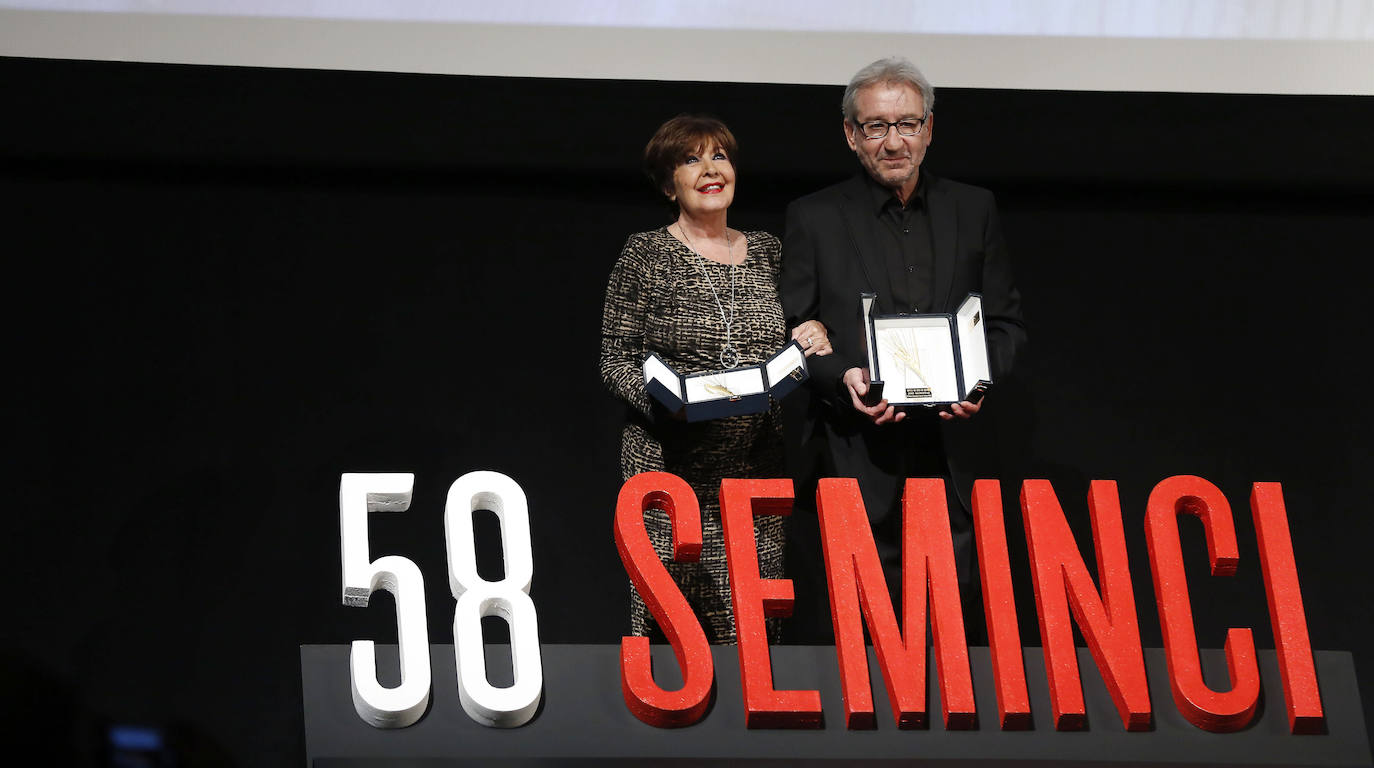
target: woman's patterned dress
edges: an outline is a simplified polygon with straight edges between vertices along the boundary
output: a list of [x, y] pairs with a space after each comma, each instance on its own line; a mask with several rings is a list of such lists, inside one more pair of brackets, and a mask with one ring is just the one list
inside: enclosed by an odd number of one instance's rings
[[[721, 478], [785, 478], [777, 408], [762, 413], [693, 423], [675, 420], [647, 396], [641, 367], [647, 352], [655, 352], [680, 375], [720, 369], [725, 333], [722, 312], [731, 313], [731, 266], [701, 258], [663, 228], [630, 236], [609, 278], [602, 325], [601, 375], [609, 390], [629, 406], [629, 417], [622, 431], [620, 465], [623, 480], [645, 471], [666, 471], [682, 477], [696, 493], [701, 508], [703, 547], [698, 563], [671, 563], [671, 529], [665, 512], [646, 511], [646, 526], [655, 549], [693, 607], [712, 643], [734, 643], [735, 631], [718, 500]], [[765, 232], [746, 232], [747, 258], [734, 268], [734, 316], [730, 337], [741, 366], [763, 362], [785, 344], [786, 330], [776, 289], [780, 258], [779, 239]], [[782, 578], [784, 534], [784, 518], [773, 515], [754, 517], [761, 578]], [[631, 629], [635, 635], [648, 635], [658, 630], [642, 599], [631, 589]], [[768, 620], [770, 639], [777, 641], [778, 621]]]

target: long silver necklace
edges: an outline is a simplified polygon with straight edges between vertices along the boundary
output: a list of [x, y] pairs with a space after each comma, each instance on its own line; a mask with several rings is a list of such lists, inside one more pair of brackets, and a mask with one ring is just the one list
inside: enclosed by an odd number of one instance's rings
[[725, 331], [725, 342], [720, 354], [721, 368], [732, 369], [739, 364], [739, 354], [731, 342], [732, 328], [735, 318], [736, 303], [735, 298], [735, 265], [733, 260], [732, 239], [728, 228], [726, 229], [727, 255], [730, 260], [729, 265], [730, 310], [727, 316], [723, 303], [705, 266], [705, 259], [694, 246], [684, 227], [678, 222], [679, 230], [688, 248], [698, 259], [697, 264], [709, 286], [717, 304]]

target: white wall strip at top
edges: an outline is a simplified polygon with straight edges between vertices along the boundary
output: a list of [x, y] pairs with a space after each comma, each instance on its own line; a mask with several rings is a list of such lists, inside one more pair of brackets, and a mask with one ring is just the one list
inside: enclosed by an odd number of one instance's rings
[[[598, 3], [638, 11], [606, 21], [636, 21], [641, 26], [598, 26], [601, 16], [578, 16], [567, 24], [495, 23], [450, 19], [458, 9], [483, 18], [466, 3], [393, 2], [392, 20], [360, 17], [370, 5], [359, 2], [235, 2], [237, 13], [279, 11], [271, 16], [150, 13], [151, 8], [221, 9], [227, 0], [104, 3], [133, 11], [33, 10], [12, 7], [37, 4], [0, 0], [0, 56], [531, 77], [826, 84], [843, 84], [856, 69], [879, 56], [901, 54], [918, 63], [937, 87], [1135, 91], [1374, 95], [1374, 10], [1368, 2], [1215, 2], [1167, 1], [1149, 4], [1166, 9], [1191, 9], [1191, 14], [1146, 13], [1144, 3], [1083, 0], [1024, 4], [1055, 12], [1038, 18], [1006, 0], [964, 0], [965, 13], [908, 14], [883, 24], [847, 5], [848, 16], [869, 20], [846, 28], [805, 10], [791, 17], [790, 28], [763, 28], [776, 20], [760, 11], [783, 3], [742, 3], [756, 14], [713, 15], [723, 0], [695, 3], [700, 18], [683, 14], [681, 3]], [[557, 5], [512, 0], [488, 6], [528, 11], [526, 18], [564, 20], [544, 13]], [[308, 8], [353, 18], [304, 18], [283, 13]], [[95, 0], [69, 0], [44, 6], [95, 7]], [[905, 9], [917, 4], [870, 0], [869, 5]], [[1127, 10], [1144, 21], [1128, 25]], [[698, 23], [694, 28], [674, 28], [674, 23]]]

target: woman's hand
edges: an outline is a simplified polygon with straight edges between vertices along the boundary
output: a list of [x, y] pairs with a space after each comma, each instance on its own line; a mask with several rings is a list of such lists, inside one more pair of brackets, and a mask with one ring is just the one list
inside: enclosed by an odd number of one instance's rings
[[816, 355], [823, 356], [833, 353], [833, 349], [829, 341], [827, 332], [824, 325], [816, 320], [808, 320], [792, 330], [791, 338], [800, 344], [806, 356]]

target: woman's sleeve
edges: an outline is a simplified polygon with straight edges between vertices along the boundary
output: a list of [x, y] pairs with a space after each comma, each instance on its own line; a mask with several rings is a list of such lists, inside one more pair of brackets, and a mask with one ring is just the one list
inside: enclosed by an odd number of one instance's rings
[[775, 286], [780, 286], [781, 256], [781, 242], [778, 237], [768, 232], [763, 232], [763, 247], [767, 255], [769, 272]]
[[611, 393], [648, 417], [653, 418], [652, 407], [644, 384], [642, 364], [646, 353], [645, 326], [650, 301], [649, 290], [652, 278], [643, 240], [632, 235], [625, 245], [610, 274], [605, 297], [601, 338], [600, 372], [603, 383]]

